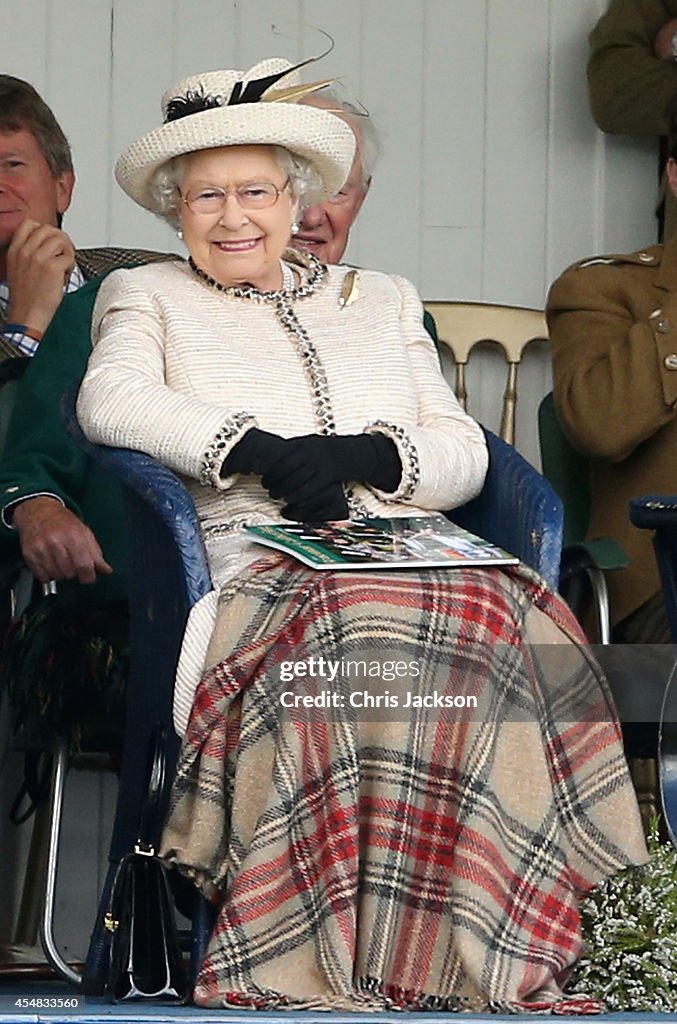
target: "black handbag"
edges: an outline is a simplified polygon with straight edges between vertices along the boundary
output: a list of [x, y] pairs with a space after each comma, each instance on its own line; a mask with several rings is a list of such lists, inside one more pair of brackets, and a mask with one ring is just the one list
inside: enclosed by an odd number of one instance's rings
[[154, 843], [159, 830], [161, 801], [164, 788], [164, 732], [159, 729], [153, 751], [148, 789], [134, 851], [120, 860], [112, 888], [110, 907], [105, 919], [105, 925], [112, 933], [107, 991], [114, 1002], [154, 999], [170, 1002], [185, 1002], [189, 990], [182, 958], [167, 870], [162, 860], [156, 855]]

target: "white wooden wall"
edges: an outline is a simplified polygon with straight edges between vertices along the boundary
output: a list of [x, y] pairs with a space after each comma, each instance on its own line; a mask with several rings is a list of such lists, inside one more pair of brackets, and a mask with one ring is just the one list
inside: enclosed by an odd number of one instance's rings
[[[72, 143], [79, 183], [65, 225], [79, 245], [107, 243], [181, 249], [166, 227], [136, 207], [112, 183], [111, 166], [124, 145], [159, 122], [159, 101], [163, 90], [190, 72], [223, 67], [246, 68], [264, 56], [305, 57], [325, 47], [313, 25], [332, 35], [336, 48], [317, 68], [317, 78], [336, 74], [370, 111], [383, 139], [383, 156], [347, 256], [357, 263], [407, 275], [426, 299], [468, 299], [542, 306], [550, 282], [574, 259], [597, 252], [627, 250], [653, 242], [656, 160], [653, 142], [603, 137], [588, 114], [585, 80], [587, 34], [605, 5], [603, 0], [196, 0], [0, 0], [0, 70], [31, 80], [54, 109]], [[536, 463], [535, 407], [549, 386], [548, 356], [540, 349], [524, 368], [518, 417], [518, 447]], [[470, 411], [495, 428], [498, 386], [495, 363], [485, 357], [470, 380], [475, 393]], [[100, 812], [84, 810], [80, 795], [71, 814], [70, 864], [78, 883], [91, 890], [97, 883], [81, 866], [82, 839]], [[25, 841], [5, 826], [8, 785], [0, 799], [0, 856], [5, 866]], [[66, 941], [76, 951], [84, 949], [70, 895], [62, 897], [68, 908]], [[16, 909], [11, 891], [0, 900], [0, 937]]]

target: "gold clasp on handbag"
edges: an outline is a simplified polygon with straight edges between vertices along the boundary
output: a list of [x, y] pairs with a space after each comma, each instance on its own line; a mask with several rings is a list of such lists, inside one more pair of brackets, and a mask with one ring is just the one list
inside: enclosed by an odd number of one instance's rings
[[155, 850], [152, 844], [145, 844], [138, 841], [134, 848], [134, 853], [139, 855], [151, 857], [155, 856]]
[[104, 918], [104, 925], [105, 929], [111, 932], [115, 932], [120, 922], [112, 917], [114, 916], [109, 912], [107, 912]]

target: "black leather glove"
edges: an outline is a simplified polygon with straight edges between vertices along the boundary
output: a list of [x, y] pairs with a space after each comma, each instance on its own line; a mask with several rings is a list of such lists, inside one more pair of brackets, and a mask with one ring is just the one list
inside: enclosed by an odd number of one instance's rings
[[329, 485], [306, 501], [288, 505], [283, 508], [281, 513], [284, 518], [300, 522], [323, 522], [347, 519], [349, 515], [347, 500], [341, 484], [337, 482]]
[[262, 477], [262, 483], [273, 498], [284, 498], [289, 506], [303, 503], [324, 490], [328, 485], [348, 481], [355, 481], [369, 483], [385, 491], [395, 490], [401, 477], [401, 464], [395, 444], [382, 433], [339, 436], [306, 435], [289, 439], [282, 454]]
[[248, 430], [234, 447], [225, 460], [221, 472], [222, 478], [235, 473], [244, 474], [256, 474], [262, 476], [267, 473], [281, 456], [288, 441], [277, 435], [253, 427]]

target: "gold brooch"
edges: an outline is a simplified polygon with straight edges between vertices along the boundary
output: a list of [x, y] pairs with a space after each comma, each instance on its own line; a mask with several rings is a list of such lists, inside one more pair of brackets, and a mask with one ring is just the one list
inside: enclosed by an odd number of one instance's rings
[[341, 308], [345, 308], [359, 298], [360, 291], [359, 280], [359, 273], [355, 270], [350, 270], [345, 276], [338, 303]]

